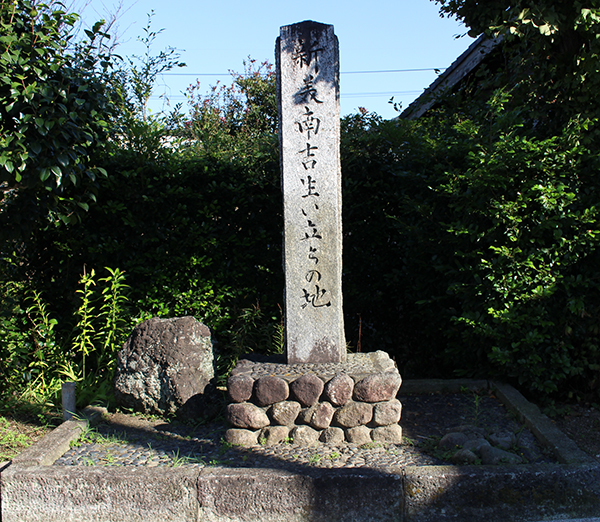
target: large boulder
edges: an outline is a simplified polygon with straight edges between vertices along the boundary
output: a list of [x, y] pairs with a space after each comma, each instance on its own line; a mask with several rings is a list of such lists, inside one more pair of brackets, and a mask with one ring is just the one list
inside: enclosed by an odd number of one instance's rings
[[118, 405], [145, 413], [164, 415], [178, 414], [185, 417], [211, 417], [218, 413], [215, 409], [214, 368], [214, 360], [210, 330], [191, 316], [168, 319], [155, 318], [147, 320], [136, 326], [118, 354], [115, 378], [115, 397]]

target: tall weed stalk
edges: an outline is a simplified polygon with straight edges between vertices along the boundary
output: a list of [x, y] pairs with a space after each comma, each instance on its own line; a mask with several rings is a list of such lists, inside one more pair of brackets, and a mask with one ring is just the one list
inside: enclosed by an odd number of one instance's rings
[[123, 270], [107, 268], [109, 275], [98, 279], [94, 270], [83, 274], [76, 293], [81, 301], [75, 313], [76, 325], [71, 329], [63, 327], [53, 318], [40, 293], [35, 290], [29, 292], [30, 305], [25, 311], [29, 324], [29, 331], [23, 333], [18, 346], [12, 350], [8, 381], [22, 399], [36, 402], [51, 403], [57, 400], [63, 380], [78, 381], [78, 403], [84, 405], [97, 398], [105, 402], [110, 402], [116, 351], [129, 332], [130, 324], [128, 317], [125, 277]]
[[128, 334], [129, 322], [126, 318], [126, 304], [128, 299], [123, 292], [129, 287], [125, 283], [125, 275], [123, 271], [106, 267], [110, 275], [99, 280], [105, 284], [101, 292], [102, 296], [99, 311], [99, 320], [102, 325], [96, 335], [100, 353], [98, 368], [111, 374], [115, 370], [116, 353], [124, 337]]
[[75, 292], [81, 296], [81, 304], [76, 314], [78, 317], [76, 328], [77, 333], [73, 340], [73, 348], [75, 352], [81, 354], [81, 380], [85, 379], [86, 375], [86, 356], [95, 351], [94, 339], [95, 335], [95, 327], [93, 323], [93, 318], [95, 314], [94, 300], [95, 272], [93, 268], [89, 274], [84, 273], [79, 282], [83, 287]]
[[24, 337], [20, 352], [20, 360], [18, 366], [23, 370], [23, 377], [26, 384], [21, 397], [28, 400], [45, 399], [54, 392], [59, 385], [56, 373], [56, 368], [63, 363], [64, 354], [57, 345], [55, 329], [57, 323], [56, 319], [51, 318], [47, 306], [43, 301], [40, 293], [33, 290], [31, 296], [32, 304], [27, 308], [26, 313], [32, 325], [29, 343]]

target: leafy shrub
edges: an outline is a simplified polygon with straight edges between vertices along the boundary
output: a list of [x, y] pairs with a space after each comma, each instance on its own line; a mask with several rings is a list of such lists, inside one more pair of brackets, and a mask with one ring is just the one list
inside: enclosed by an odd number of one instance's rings
[[77, 15], [64, 13], [59, 4], [51, 6], [27, 0], [1, 1], [0, 5], [0, 162], [0, 213], [4, 238], [7, 233], [35, 227], [31, 220], [50, 218], [70, 222], [76, 221], [80, 212], [86, 210], [94, 199], [97, 178], [106, 172], [94, 162], [96, 152], [105, 136], [112, 109], [106, 83], [101, 78], [110, 65], [102, 43], [101, 23], [86, 33], [90, 39], [77, 45], [71, 42]]
[[27, 401], [56, 404], [62, 382], [69, 380], [79, 382], [78, 401], [82, 407], [94, 400], [110, 401], [112, 394], [112, 382], [117, 350], [129, 333], [131, 326], [126, 305], [124, 274], [120, 270], [107, 268], [108, 276], [97, 279], [94, 269], [80, 278], [80, 300], [75, 324], [63, 323], [52, 317], [48, 306], [38, 291], [26, 288], [22, 285], [8, 284], [3, 295], [2, 310], [12, 312], [11, 317], [2, 317], [2, 336], [0, 340], [1, 376], [7, 385], [2, 392], [16, 394]]

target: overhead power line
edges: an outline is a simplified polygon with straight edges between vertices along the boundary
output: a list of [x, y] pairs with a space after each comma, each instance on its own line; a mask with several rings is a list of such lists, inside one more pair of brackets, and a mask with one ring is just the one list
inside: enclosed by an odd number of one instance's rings
[[[421, 90], [417, 91], [399, 91], [377, 92], [368, 92], [346, 93], [341, 93], [341, 98], [371, 97], [377, 97], [384, 96], [388, 97], [392, 96], [411, 95], [419, 94], [423, 91]], [[166, 97], [172, 100], [182, 99], [186, 99], [187, 97], [183, 95], [174, 94]], [[159, 99], [164, 97], [159, 95], [152, 95], [150, 99]]]
[[[343, 71], [339, 74], [373, 74], [396, 73], [421, 72], [430, 72], [428, 71], [441, 72], [447, 68], [420, 68], [418, 69], [402, 69], [386, 70], [364, 71]], [[225, 77], [231, 76], [232, 73], [173, 73], [169, 72], [167, 73], [163, 73], [164, 76], [189, 76], [191, 77], [208, 76], [212, 77], [217, 76], [221, 76]], [[244, 77], [244, 74], [240, 75]]]
[[348, 71], [340, 72], [340, 74], [371, 74], [390, 73], [394, 73], [417, 72], [426, 72], [431, 71], [440, 72], [445, 70], [445, 68], [421, 68], [417, 69], [405, 69], [387, 70], [365, 71]]

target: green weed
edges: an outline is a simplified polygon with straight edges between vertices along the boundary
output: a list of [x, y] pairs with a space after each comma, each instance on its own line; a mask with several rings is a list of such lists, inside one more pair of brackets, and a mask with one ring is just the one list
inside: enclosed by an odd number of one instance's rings
[[178, 467], [187, 464], [200, 464], [205, 465], [205, 461], [203, 457], [189, 456], [180, 456], [179, 449], [176, 452], [172, 453], [172, 467]]
[[321, 454], [315, 453], [310, 456], [308, 460], [309, 464], [315, 464], [317, 463], [323, 458]]
[[7, 419], [3, 417], [0, 417], [0, 461], [9, 460], [11, 459], [23, 449], [31, 444], [31, 438], [28, 436], [23, 434], [17, 433], [11, 428]]

